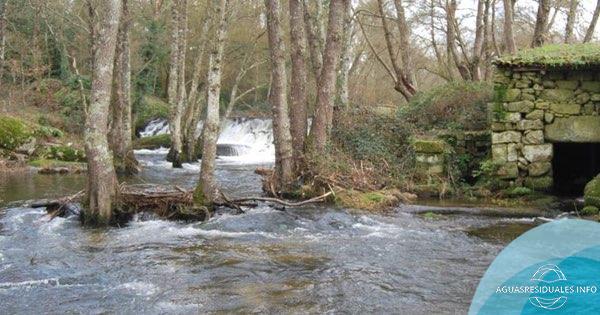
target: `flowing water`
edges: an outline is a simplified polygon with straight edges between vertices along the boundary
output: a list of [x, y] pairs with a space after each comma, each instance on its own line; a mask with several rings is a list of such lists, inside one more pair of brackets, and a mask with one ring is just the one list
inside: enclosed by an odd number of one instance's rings
[[[530, 221], [455, 215], [432, 219], [405, 212], [411, 206], [404, 206], [389, 214], [381, 215], [317, 205], [280, 211], [263, 204], [240, 215], [221, 214], [204, 223], [169, 222], [145, 215], [137, 217], [125, 227], [104, 229], [83, 228], [75, 218], [49, 220], [43, 209], [28, 208], [11, 201], [64, 195], [80, 190], [86, 179], [80, 175], [47, 176], [31, 173], [0, 177], [0, 226], [0, 314], [80, 313], [89, 314], [112, 313], [158, 314], [221, 313], [343, 313], [465, 314], [480, 277], [506, 241], [487, 241], [466, 231], [470, 229], [498, 224], [528, 224]], [[258, 166], [270, 164], [269, 158], [262, 161], [255, 157], [250, 159], [220, 158], [216, 175], [222, 187], [232, 196], [260, 195], [260, 178], [252, 172]], [[165, 160], [165, 150], [136, 152], [145, 168], [140, 175], [126, 179], [132, 182], [166, 183], [192, 187], [198, 176], [199, 164], [185, 164], [183, 169], [173, 170]], [[251, 147], [259, 145], [248, 140], [244, 143]]]

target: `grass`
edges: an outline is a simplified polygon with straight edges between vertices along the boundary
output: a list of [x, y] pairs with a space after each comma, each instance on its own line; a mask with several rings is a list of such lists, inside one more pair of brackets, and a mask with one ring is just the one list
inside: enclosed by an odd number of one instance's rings
[[588, 43], [584, 44], [557, 44], [547, 45], [532, 49], [523, 50], [514, 55], [507, 55], [497, 60], [496, 64], [500, 66], [530, 66], [559, 67], [566, 66], [574, 68], [596, 65], [600, 65], [600, 45], [596, 43]]
[[29, 161], [29, 165], [34, 167], [43, 168], [48, 168], [69, 167], [67, 168], [74, 167], [85, 167], [86, 163], [81, 162], [77, 162], [63, 161], [51, 159], [39, 159], [35, 160]]

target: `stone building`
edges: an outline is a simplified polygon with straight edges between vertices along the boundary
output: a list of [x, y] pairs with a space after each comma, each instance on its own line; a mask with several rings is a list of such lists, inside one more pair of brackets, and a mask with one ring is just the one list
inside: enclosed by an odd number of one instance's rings
[[494, 79], [495, 95], [494, 103], [489, 105], [492, 122], [492, 159], [498, 168], [497, 175], [509, 186], [524, 186], [541, 191], [552, 191], [559, 194], [581, 194], [586, 183], [600, 172], [600, 44], [583, 44], [579, 45], [555, 45], [524, 51], [516, 55], [502, 58], [495, 62], [497, 69]]

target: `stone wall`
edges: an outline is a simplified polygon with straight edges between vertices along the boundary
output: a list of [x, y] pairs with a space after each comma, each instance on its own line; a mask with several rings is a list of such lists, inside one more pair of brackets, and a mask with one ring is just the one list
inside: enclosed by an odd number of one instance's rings
[[450, 164], [458, 164], [460, 159], [462, 164], [462, 169], [456, 169], [459, 165], [452, 165], [456, 170], [461, 172], [457, 175], [464, 179], [471, 177], [474, 170], [478, 168], [480, 163], [488, 157], [491, 145], [491, 135], [488, 130], [478, 131], [448, 130], [439, 130], [437, 135], [428, 137], [416, 138], [413, 142], [413, 148], [415, 152], [416, 161], [416, 167], [424, 175], [427, 183], [432, 183], [444, 176]]
[[496, 95], [494, 103], [490, 104], [492, 123], [492, 159], [498, 166], [497, 175], [509, 185], [516, 186], [523, 186], [542, 191], [551, 189], [553, 185], [552, 163], [554, 142], [600, 142], [600, 72], [594, 69], [571, 71], [565, 69], [543, 70], [499, 68], [494, 78]]

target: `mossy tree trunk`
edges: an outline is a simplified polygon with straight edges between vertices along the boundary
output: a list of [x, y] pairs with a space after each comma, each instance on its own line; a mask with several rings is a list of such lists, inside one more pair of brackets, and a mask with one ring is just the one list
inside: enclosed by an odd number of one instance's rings
[[[187, 104], [182, 124], [182, 162], [195, 162], [198, 158], [198, 154], [196, 151], [196, 144], [197, 140], [196, 133], [197, 126], [200, 119], [205, 98], [205, 92], [204, 83], [202, 79], [203, 71], [203, 65], [206, 54], [206, 48], [208, 41], [208, 37], [209, 23], [211, 19], [211, 15], [207, 14], [203, 18], [198, 51], [195, 61], [190, 88], [187, 98]], [[210, 6], [206, 11], [210, 13]]]
[[92, 43], [93, 65], [91, 99], [87, 110], [84, 136], [86, 153], [88, 161], [87, 197], [88, 203], [86, 211], [86, 222], [105, 224], [110, 222], [112, 217], [113, 198], [116, 194], [117, 181], [113, 163], [113, 157], [109, 148], [107, 134], [111, 95], [115, 53], [119, 23], [122, 7], [121, 0], [98, 0], [89, 3], [91, 11], [95, 13], [92, 17]]
[[281, 24], [281, 9], [277, 0], [265, 0], [270, 58], [271, 60], [271, 74], [272, 80], [269, 98], [269, 102], [272, 108], [273, 122], [273, 134], [275, 146], [275, 178], [278, 189], [284, 191], [291, 183], [293, 179], [292, 138], [290, 131], [290, 124], [286, 91], [287, 89], [287, 80], [285, 62], [285, 50], [283, 40], [283, 34]]
[[343, 18], [346, 11], [346, 6], [350, 5], [349, 0], [330, 0], [328, 27], [326, 45], [323, 57], [323, 64], [318, 82], [317, 93], [317, 99], [315, 108], [315, 112], [311, 129], [309, 143], [309, 150], [313, 153], [323, 152], [328, 142], [330, 130], [333, 118], [333, 105], [335, 93], [335, 85], [337, 69], [339, 62], [341, 50], [341, 31]]
[[307, 131], [307, 118], [307, 95], [306, 86], [308, 78], [306, 59], [306, 36], [303, 23], [303, 12], [301, 0], [289, 0], [290, 36], [291, 48], [290, 52], [292, 65], [291, 74], [291, 83], [292, 87], [290, 97], [291, 106], [289, 114], [290, 118], [290, 129], [292, 140], [293, 154], [295, 169], [298, 170], [301, 165]]
[[174, 0], [172, 4], [172, 39], [170, 56], [169, 86], [168, 91], [169, 104], [171, 108], [170, 122], [169, 125], [171, 135], [172, 143], [167, 159], [173, 163], [173, 167], [179, 168], [182, 167], [181, 161], [182, 143], [182, 125], [181, 120], [185, 103], [185, 68], [187, 24], [187, 0]]
[[218, 197], [218, 191], [216, 182], [214, 177], [217, 143], [219, 128], [219, 112], [222, 72], [222, 61], [228, 26], [227, 11], [230, 4], [230, 0], [210, 0], [217, 2], [212, 5], [212, 10], [211, 14], [215, 19], [216, 23], [215, 32], [209, 57], [208, 73], [207, 78], [207, 112], [205, 122], [203, 128], [203, 147], [200, 178], [199, 184], [196, 188], [195, 199], [195, 203], [208, 205], [213, 203]]
[[131, 64], [130, 39], [131, 17], [129, 13], [129, 7], [128, 0], [122, 0], [122, 11], [117, 40], [114, 75], [114, 97], [112, 105], [112, 121], [110, 135], [110, 143], [114, 156], [115, 168], [118, 173], [131, 174], [136, 174], [139, 170], [139, 165], [133, 153], [132, 138], [133, 134], [132, 125]]

